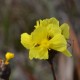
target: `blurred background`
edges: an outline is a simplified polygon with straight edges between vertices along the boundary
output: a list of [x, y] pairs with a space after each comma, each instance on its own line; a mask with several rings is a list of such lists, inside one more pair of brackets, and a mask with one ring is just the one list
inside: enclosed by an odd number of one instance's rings
[[12, 73], [10, 77], [10, 80], [53, 80], [53, 78], [49, 64], [44, 60], [29, 60], [28, 53], [28, 51], [21, 45], [20, 41], [20, 37], [21, 33], [26, 32], [31, 33], [33, 30], [37, 20], [47, 18], [55, 17], [60, 21], [60, 25], [61, 24], [65, 22], [69, 24], [70, 26], [70, 38], [69, 43], [70, 41], [71, 45], [69, 48], [69, 49], [73, 56], [70, 58], [68, 58], [61, 54], [57, 55], [53, 61], [53, 64], [55, 68], [55, 72], [56, 74], [57, 80], [80, 80], [80, 0], [0, 0], [0, 57], [4, 57], [5, 53], [8, 51], [10, 51], [14, 53], [15, 54], [15, 58], [12, 60], [11, 61], [11, 65]]

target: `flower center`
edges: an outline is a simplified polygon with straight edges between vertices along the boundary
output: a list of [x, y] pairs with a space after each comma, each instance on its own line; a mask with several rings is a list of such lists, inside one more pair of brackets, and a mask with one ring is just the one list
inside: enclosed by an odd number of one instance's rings
[[40, 44], [36, 44], [35, 47], [41, 46], [40, 45]]
[[48, 40], [47, 39], [43, 39], [45, 40], [41, 41], [41, 46], [45, 47], [46, 48], [50, 47], [49, 46]]
[[48, 40], [52, 39], [51, 35], [50, 37], [49, 35]]

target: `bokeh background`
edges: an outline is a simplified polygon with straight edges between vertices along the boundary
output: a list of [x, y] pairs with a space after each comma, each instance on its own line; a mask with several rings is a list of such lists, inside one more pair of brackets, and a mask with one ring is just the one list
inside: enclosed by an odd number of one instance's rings
[[7, 51], [10, 51], [14, 53], [15, 54], [15, 58], [10, 62], [12, 71], [10, 78], [10, 80], [53, 80], [53, 77], [50, 68], [49, 64], [44, 60], [29, 60], [28, 53], [28, 51], [21, 45], [20, 41], [20, 37], [21, 33], [26, 32], [31, 33], [33, 30], [37, 20], [47, 18], [55, 17], [60, 21], [60, 25], [61, 24], [65, 22], [69, 24], [70, 26], [70, 38], [69, 43], [70, 41], [71, 45], [69, 48], [69, 49], [73, 56], [70, 58], [68, 58], [61, 54], [57, 55], [53, 61], [53, 64], [55, 68], [55, 72], [56, 74], [57, 80], [80, 80], [80, 0], [0, 0], [0, 57], [3, 57], [4, 59], [4, 56]]

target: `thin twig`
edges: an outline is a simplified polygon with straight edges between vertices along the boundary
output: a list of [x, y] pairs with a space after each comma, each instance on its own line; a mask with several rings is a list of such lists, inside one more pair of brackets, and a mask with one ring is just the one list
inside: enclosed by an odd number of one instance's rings
[[54, 80], [56, 80], [55, 72], [54, 69], [52, 61], [48, 61], [48, 62], [50, 65], [52, 72]]

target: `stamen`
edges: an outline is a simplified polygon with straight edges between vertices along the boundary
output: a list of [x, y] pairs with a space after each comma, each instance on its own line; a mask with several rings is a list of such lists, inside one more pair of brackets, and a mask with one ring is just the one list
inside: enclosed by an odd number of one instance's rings
[[50, 36], [48, 36], [48, 40], [52, 39], [52, 37]]
[[35, 47], [41, 46], [40, 45], [40, 44], [36, 44]]

